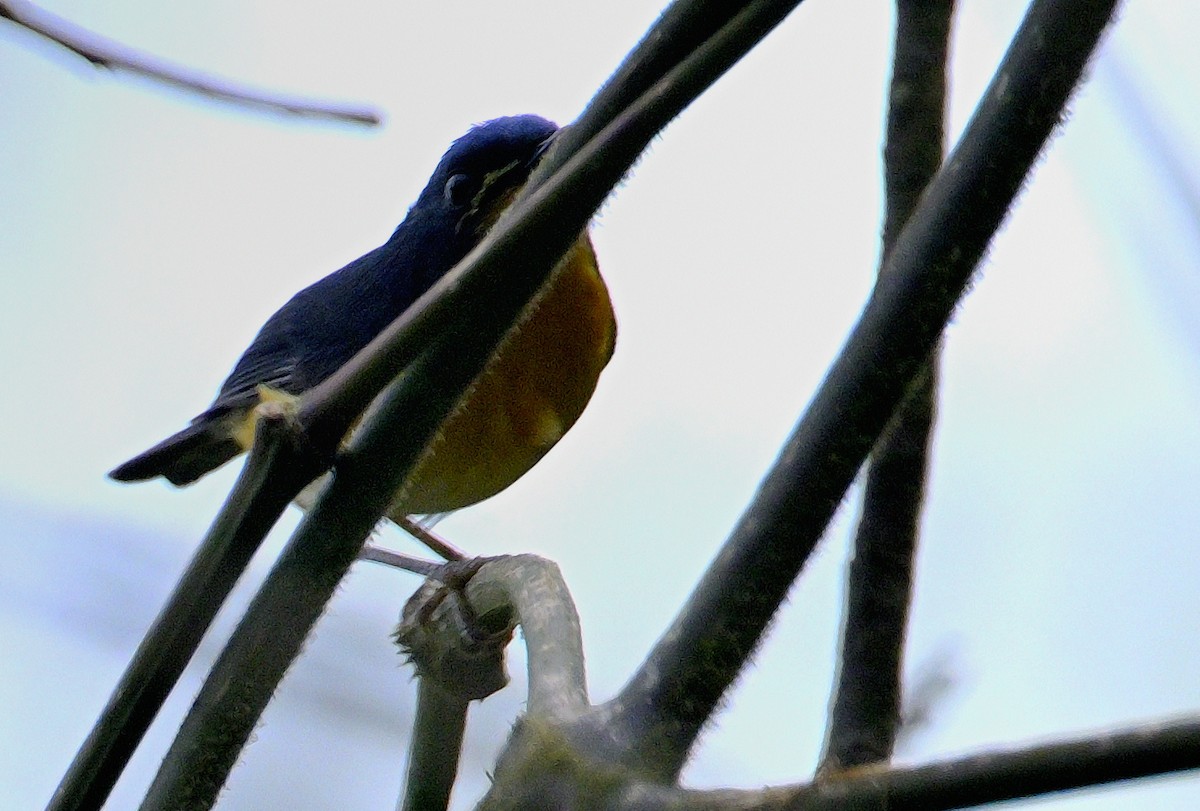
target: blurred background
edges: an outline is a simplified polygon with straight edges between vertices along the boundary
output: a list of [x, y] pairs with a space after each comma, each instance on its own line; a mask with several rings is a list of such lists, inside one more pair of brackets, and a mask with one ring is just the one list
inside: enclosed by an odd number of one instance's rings
[[[526, 111], [569, 122], [659, 13], [662, 0], [583, 4], [241, 1], [175, 4], [55, 0], [43, 6], [135, 48], [263, 88], [378, 105], [387, 122], [376, 130], [257, 115], [98, 71], [6, 23], [0, 32], [0, 516], [0, 799], [8, 809], [43, 806], [234, 479], [235, 464], [189, 488], [114, 485], [104, 472], [182, 426], [207, 404], [260, 323], [297, 290], [382, 242], [400, 220], [449, 142], [477, 121]], [[1200, 141], [1196, 5], [1154, 0], [1127, 4], [1069, 117], [992, 249], [947, 335], [940, 414], [911, 631], [908, 668], [949, 677], [933, 723], [907, 741], [901, 759], [916, 762], [1194, 711], [1200, 707], [1197, 528], [1200, 524], [1200, 283], [1196, 154]], [[559, 562], [579, 604], [594, 701], [612, 696], [665, 627], [750, 497], [862, 307], [876, 268], [881, 199], [879, 157], [892, 21], [889, 3], [811, 0], [661, 136], [598, 215], [593, 235], [621, 322], [617, 351], [588, 413], [546, 460], [509, 491], [438, 524], [445, 536], [474, 554], [532, 551]], [[401, 783], [414, 684], [387, 637], [415, 578], [359, 563], [284, 684], [225, 793], [221, 809], [391, 808]], [[806, 779], [820, 751], [839, 620], [846, 537], [858, 512], [853, 494], [685, 775], [692, 786], [755, 786]], [[959, 133], [1025, 9], [1015, 0], [963, 2], [953, 44], [951, 137]], [[134, 807], [222, 639], [298, 516], [290, 510], [118, 787], [111, 808]], [[487, 788], [486, 772], [524, 698], [520, 644], [513, 646], [513, 685], [474, 708], [455, 807], [466, 808]], [[1182, 776], [1029, 804], [1060, 809], [1197, 808], [1200, 780]], [[379, 541], [413, 551], [396, 529], [382, 528]]]

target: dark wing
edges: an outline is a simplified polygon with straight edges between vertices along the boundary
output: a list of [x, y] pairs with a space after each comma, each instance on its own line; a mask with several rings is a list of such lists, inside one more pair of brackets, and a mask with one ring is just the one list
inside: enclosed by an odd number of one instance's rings
[[109, 475], [120, 481], [140, 481], [161, 475], [177, 485], [190, 483], [245, 450], [234, 434], [244, 427], [248, 412], [259, 402], [258, 387], [264, 385], [289, 394], [300, 394], [324, 380], [369, 342], [415, 298], [412, 280], [395, 261], [396, 247], [387, 244], [299, 292], [265, 323], [221, 388], [211, 407], [195, 418], [190, 426], [113, 470]]
[[293, 339], [292, 321], [303, 316], [294, 305], [294, 299], [271, 317], [239, 360], [221, 388], [217, 397], [206, 413], [254, 405], [258, 401], [257, 386], [263, 385], [297, 395], [306, 387], [297, 372], [303, 362], [302, 349]]
[[235, 436], [259, 401], [258, 386], [264, 385], [290, 393], [297, 393], [306, 387], [297, 372], [302, 364], [303, 347], [294, 340], [294, 322], [304, 317], [303, 308], [297, 306], [297, 296], [269, 319], [237, 364], [210, 408], [195, 418], [189, 426], [114, 469], [109, 476], [119, 481], [141, 481], [161, 475], [176, 485], [188, 484], [233, 458], [245, 449]]
[[325, 380], [361, 349], [408, 306], [416, 297], [411, 281], [396, 261], [396, 246], [385, 244], [299, 292], [266, 322], [223, 385], [210, 410], [221, 410], [257, 402], [257, 386], [264, 385], [291, 394], [300, 394]]

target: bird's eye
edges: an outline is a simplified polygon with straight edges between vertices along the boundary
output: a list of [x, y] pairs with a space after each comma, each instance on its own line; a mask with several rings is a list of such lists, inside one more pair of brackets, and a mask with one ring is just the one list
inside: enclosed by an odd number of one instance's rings
[[455, 207], [461, 207], [469, 203], [474, 195], [474, 185], [467, 174], [454, 174], [447, 181], [444, 187], [444, 197], [449, 204]]

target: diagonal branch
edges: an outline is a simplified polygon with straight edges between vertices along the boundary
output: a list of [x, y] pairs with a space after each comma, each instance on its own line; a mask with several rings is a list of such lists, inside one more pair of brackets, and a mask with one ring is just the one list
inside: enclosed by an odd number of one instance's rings
[[72, 811], [101, 807], [168, 695], [192, 657], [206, 631], [266, 535], [295, 495], [324, 468], [320, 461], [295, 445], [289, 414], [266, 410], [258, 423], [255, 440], [248, 459], [232, 491], [166, 603], [139, 646], [93, 728], [65, 774], [49, 804], [48, 811]]
[[677, 774], [698, 734], [744, 666], [827, 525], [858, 470], [929, 357], [979, 261], [1053, 129], [1113, 13], [1117, 0], [1035, 0], [963, 137], [901, 233], [859, 321], [811, 403], [728, 540], [669, 629], [608, 710], [607, 734], [621, 762], [664, 776]]
[[219, 101], [275, 113], [304, 117], [329, 119], [358, 125], [377, 126], [382, 122], [378, 112], [361, 106], [315, 102], [271, 94], [245, 87], [134, 51], [118, 43], [82, 29], [23, 0], [0, 0], [0, 19], [6, 19], [81, 58], [98, 68], [131, 73], [171, 87]]
[[732, 3], [725, 0], [677, 0], [666, 9], [648, 32], [596, 94], [578, 119], [563, 131], [559, 150], [553, 152], [540, 164], [537, 177], [545, 177], [559, 169], [568, 157], [597, 135], [627, 108], [631, 106], [667, 73], [700, 48], [723, 28], [750, 3], [746, 2]]
[[[843, 622], [837, 684], [831, 709], [827, 744], [820, 772], [891, 759], [900, 720], [902, 658], [911, 593], [913, 569], [935, 409], [937, 354], [936, 349], [889, 427], [875, 447], [867, 473], [863, 508], [848, 574], [846, 615]], [[895, 45], [884, 156], [886, 210], [882, 252], [885, 262], [900, 232], [942, 161], [949, 38], [954, 0], [897, 0]]]
[[[363, 543], [389, 505], [390, 498], [470, 381], [441, 372], [459, 343], [451, 332], [423, 354], [399, 385], [393, 385], [384, 394], [377, 417], [365, 420], [339, 459], [335, 475], [300, 524], [221, 653], [167, 753], [141, 806], [142, 810], [210, 809], [271, 696], [344, 576], [358, 556]], [[402, 426], [387, 418], [399, 412], [409, 418]], [[421, 387], [411, 385], [413, 377], [429, 384]], [[404, 442], [388, 444], [399, 436]]]

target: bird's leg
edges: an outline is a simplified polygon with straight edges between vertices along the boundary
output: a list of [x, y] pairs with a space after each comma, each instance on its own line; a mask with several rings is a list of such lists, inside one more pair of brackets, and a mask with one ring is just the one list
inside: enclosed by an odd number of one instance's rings
[[[442, 565], [384, 548], [367, 543], [358, 555], [360, 560], [368, 560], [427, 577]], [[447, 561], [461, 561], [467, 558], [466, 554], [411, 517], [405, 517], [395, 522], [401, 528], [437, 555]]]
[[363, 547], [358, 556], [358, 560], [366, 560], [383, 564], [398, 569], [427, 577], [436, 571], [441, 564], [369, 544]]
[[447, 561], [453, 561], [462, 560], [468, 557], [465, 553], [433, 532], [421, 523], [409, 516], [401, 518], [396, 522], [402, 529], [435, 554]]

